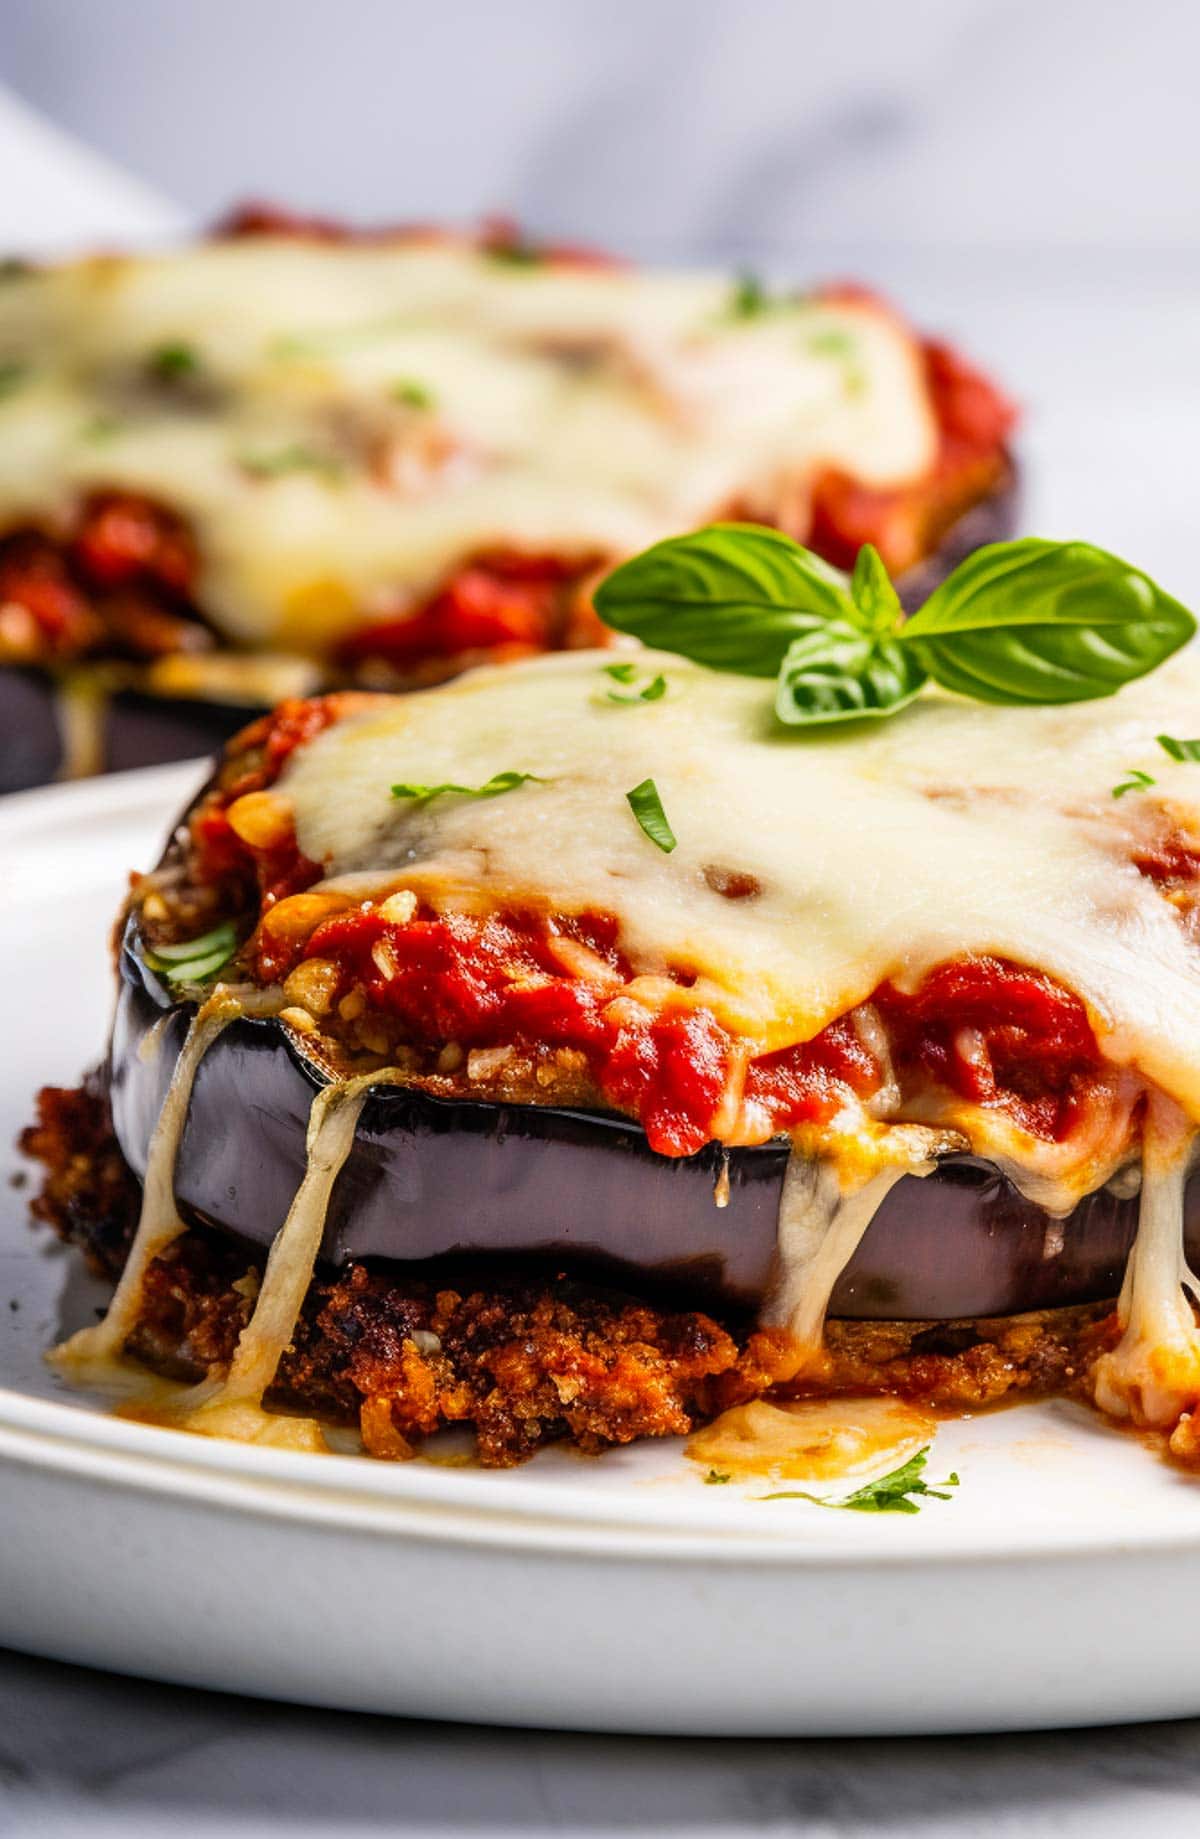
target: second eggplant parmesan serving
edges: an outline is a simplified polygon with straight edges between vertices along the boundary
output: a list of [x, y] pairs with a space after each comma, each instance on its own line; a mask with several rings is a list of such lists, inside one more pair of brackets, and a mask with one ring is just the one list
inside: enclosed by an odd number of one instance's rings
[[280, 697], [342, 687], [402, 688], [428, 684], [470, 664], [604, 642], [590, 596], [606, 568], [656, 539], [725, 515], [776, 525], [842, 566], [869, 540], [915, 591], [979, 541], [1011, 532], [1011, 405], [949, 346], [921, 339], [879, 298], [845, 285], [794, 293], [716, 274], [641, 271], [565, 248], [535, 248], [498, 227], [473, 236], [423, 231], [358, 234], [258, 211], [189, 248], [0, 270], [0, 784], [205, 751]]
[[153, 1369], [165, 1387], [150, 1416], [214, 1435], [320, 1447], [329, 1424], [356, 1424], [369, 1454], [404, 1458], [445, 1425], [470, 1425], [482, 1461], [508, 1465], [557, 1440], [590, 1450], [730, 1420], [745, 1439], [763, 1402], [881, 1393], [931, 1411], [1067, 1390], [1158, 1436], [1181, 1463], [1200, 1461], [1200, 1341], [1187, 1243], [1200, 1250], [1200, 1193], [1190, 1180], [1200, 1115], [1200, 670], [1191, 615], [1140, 571], [1088, 543], [998, 543], [968, 558], [907, 621], [878, 552], [864, 546], [850, 576], [770, 528], [726, 524], [658, 543], [611, 573], [596, 596], [614, 646], [484, 668], [415, 694], [289, 700], [234, 739], [153, 871], [135, 878], [118, 939], [119, 995], [108, 1061], [78, 1089], [47, 1089], [24, 1146], [46, 1166], [36, 1212], [117, 1286], [107, 1316], [55, 1353], [66, 1372]]

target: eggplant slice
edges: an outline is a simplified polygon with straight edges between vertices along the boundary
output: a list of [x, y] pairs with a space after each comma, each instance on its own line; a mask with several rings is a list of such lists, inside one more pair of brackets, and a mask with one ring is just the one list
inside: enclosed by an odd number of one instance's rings
[[[677, 1160], [653, 1152], [637, 1124], [616, 1115], [550, 1107], [436, 1099], [414, 1089], [384, 1086], [367, 1099], [353, 1148], [333, 1190], [321, 1255], [326, 1264], [538, 1257], [585, 1269], [639, 1291], [663, 1288], [715, 1306], [754, 1307], [769, 1288], [774, 1264], [779, 1201], [790, 1148], [786, 1140], [728, 1151], [715, 1144]], [[1136, 1226], [1137, 1198], [1105, 1188], [1085, 1198], [1066, 1220], [1056, 1220], [1022, 1197], [997, 1167], [971, 1155], [952, 1155], [924, 1180], [906, 1175], [889, 1193], [833, 1293], [830, 1315], [848, 1319], [938, 1321], [1019, 1313], [1098, 1300], [1116, 1294]], [[283, 1023], [244, 1017], [228, 1025], [201, 1061], [176, 1167], [176, 1198], [184, 1215], [260, 1247], [270, 1245], [304, 1173], [306, 1127], [312, 1098], [328, 1078]], [[112, 1112], [122, 1153], [141, 1178], [149, 1141], [194, 1008], [172, 1001], [142, 960], [132, 921], [122, 946], [110, 1065]], [[1200, 1173], [1186, 1194], [1190, 1254], [1200, 1255]], [[717, 1205], [718, 1182], [727, 1168], [728, 1204]]]
[[[214, 753], [236, 732], [266, 710], [260, 705], [160, 698], [128, 689], [113, 693], [97, 712], [100, 768], [107, 773]], [[54, 780], [62, 775], [64, 758], [59, 692], [52, 674], [24, 668], [0, 667], [0, 793], [19, 791]], [[912, 611], [954, 567], [978, 546], [1012, 537], [1018, 524], [1019, 482], [1014, 466], [1001, 488], [965, 512], [947, 531], [936, 552], [897, 583], [905, 607]], [[76, 673], [86, 675], [85, 664]]]

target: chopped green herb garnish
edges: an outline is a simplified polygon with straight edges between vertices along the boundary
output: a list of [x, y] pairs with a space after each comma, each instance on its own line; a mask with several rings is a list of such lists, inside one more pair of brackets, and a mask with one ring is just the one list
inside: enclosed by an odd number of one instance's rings
[[825, 327], [812, 332], [806, 341], [808, 350], [814, 355], [843, 359], [851, 357], [856, 353], [856, 342], [853, 337], [846, 329], [838, 327]]
[[1127, 777], [1117, 785], [1112, 788], [1112, 798], [1119, 798], [1131, 791], [1142, 790], [1156, 785], [1156, 780], [1150, 775], [1139, 769], [1129, 769]]
[[677, 840], [666, 817], [659, 793], [653, 779], [646, 779], [625, 795], [639, 825], [648, 838], [665, 853], [670, 853], [677, 847]]
[[418, 381], [407, 379], [397, 380], [390, 388], [389, 393], [392, 400], [405, 406], [419, 410], [431, 410], [435, 405], [435, 397], [432, 391]]
[[401, 783], [391, 786], [391, 796], [426, 803], [435, 798], [448, 794], [477, 798], [493, 797], [515, 789], [528, 782], [545, 783], [541, 778], [530, 773], [508, 770], [494, 775], [483, 785], [474, 787], [448, 782], [435, 785]]
[[520, 267], [531, 267], [540, 265], [545, 259], [541, 251], [534, 246], [514, 236], [511, 240], [499, 240], [483, 245], [482, 252], [487, 258], [500, 263]]
[[109, 414], [97, 414], [89, 419], [80, 430], [80, 438], [89, 442], [101, 443], [113, 438], [121, 432], [123, 424], [117, 417]]
[[1200, 739], [1184, 740], [1165, 734], [1159, 734], [1156, 738], [1158, 743], [1171, 759], [1177, 762], [1200, 762]]
[[29, 375], [29, 367], [26, 363], [16, 360], [0, 360], [0, 399], [5, 398], [19, 388]]
[[853, 334], [843, 327], [827, 326], [813, 331], [806, 340], [807, 349], [814, 355], [835, 360], [842, 365], [844, 389], [847, 395], [860, 395], [866, 386], [866, 376], [859, 361], [859, 345]]
[[703, 1479], [706, 1485], [722, 1485], [731, 1482], [732, 1478], [730, 1473], [720, 1471], [710, 1467]]
[[299, 443], [295, 443], [280, 449], [238, 455], [238, 462], [244, 470], [255, 477], [272, 478], [300, 471], [316, 472], [331, 481], [342, 479], [344, 472], [343, 465], [337, 458]]
[[194, 347], [181, 341], [172, 341], [157, 347], [150, 355], [147, 361], [147, 368], [157, 378], [168, 381], [196, 374], [201, 367], [199, 356]]
[[751, 271], [743, 271], [736, 279], [728, 310], [730, 317], [737, 319], [749, 319], [759, 317], [770, 309], [772, 303], [769, 293], [761, 279]]
[[948, 1490], [960, 1485], [958, 1475], [954, 1472], [936, 1488], [923, 1479], [929, 1453], [928, 1444], [899, 1467], [884, 1476], [866, 1484], [843, 1499], [833, 1500], [800, 1490], [787, 1490], [760, 1496], [760, 1500], [802, 1499], [822, 1507], [860, 1512], [899, 1512], [910, 1514], [918, 1512], [917, 1496], [949, 1500]]
[[[658, 673], [645, 686], [631, 694], [610, 690], [606, 693], [609, 700], [615, 703], [629, 705], [655, 702], [665, 696], [668, 686], [666, 677]], [[622, 684], [633, 685], [639, 668], [632, 662], [603, 666], [605, 674]]]
[[146, 966], [173, 985], [198, 984], [209, 980], [232, 959], [239, 947], [237, 931], [232, 922], [224, 922], [207, 933], [184, 943], [144, 949], [143, 955]]

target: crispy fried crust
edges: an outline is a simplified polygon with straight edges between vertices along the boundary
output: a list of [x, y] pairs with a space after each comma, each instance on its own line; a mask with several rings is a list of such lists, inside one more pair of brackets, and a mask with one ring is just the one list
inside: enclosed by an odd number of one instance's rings
[[[1108, 1305], [1014, 1318], [951, 1324], [830, 1322], [827, 1337], [830, 1366], [820, 1382], [775, 1388], [779, 1344], [770, 1334], [622, 1294], [556, 1270], [472, 1269], [470, 1283], [429, 1268], [376, 1270], [354, 1264], [341, 1272], [321, 1272], [311, 1287], [293, 1343], [281, 1363], [272, 1401], [336, 1422], [358, 1423], [368, 1454], [393, 1459], [410, 1457], [421, 1439], [447, 1424], [470, 1424], [481, 1462], [493, 1467], [519, 1463], [549, 1442], [569, 1442], [588, 1452], [646, 1437], [683, 1434], [726, 1408], [768, 1392], [887, 1392], [953, 1410], [1073, 1387], [1111, 1323]], [[33, 1216], [83, 1251], [95, 1272], [116, 1279], [136, 1225], [141, 1190], [115, 1142], [100, 1081], [78, 1090], [44, 1089], [36, 1123], [23, 1134], [22, 1148], [46, 1169]], [[152, 1266], [130, 1352], [155, 1371], [189, 1379], [228, 1361], [253, 1307], [260, 1272], [252, 1253], [209, 1229], [194, 1226]]]

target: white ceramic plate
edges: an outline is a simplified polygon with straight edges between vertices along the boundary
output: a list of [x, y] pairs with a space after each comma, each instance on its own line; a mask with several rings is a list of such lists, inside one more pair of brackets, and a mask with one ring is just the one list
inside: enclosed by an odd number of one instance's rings
[[[1200, 1712], [1200, 1484], [1169, 1470], [1139, 1444], [1063, 1404], [1028, 1407], [943, 1426], [929, 1473], [962, 1475], [956, 1495], [913, 1516], [833, 1513], [801, 1501], [763, 1502], [766, 1485], [707, 1487], [676, 1444], [649, 1445], [589, 1461], [552, 1451], [519, 1471], [498, 1473], [241, 1448], [110, 1418], [100, 1402], [66, 1389], [42, 1360], [42, 1350], [100, 1300], [73, 1260], [27, 1226], [27, 1191], [0, 1184], [0, 1642], [72, 1660], [205, 1685], [361, 1709], [595, 1729], [729, 1734], [886, 1733], [1020, 1727]], [[105, 936], [129, 867], [149, 864], [201, 770], [188, 765], [29, 794], [0, 804], [0, 962], [6, 967], [0, 1143], [12, 1144], [40, 1082], [72, 1083], [102, 1045], [109, 999]]]

